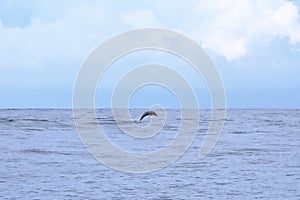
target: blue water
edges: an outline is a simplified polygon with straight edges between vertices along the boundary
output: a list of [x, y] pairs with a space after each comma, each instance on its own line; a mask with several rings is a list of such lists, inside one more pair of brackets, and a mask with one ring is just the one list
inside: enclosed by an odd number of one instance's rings
[[[90, 155], [81, 142], [75, 128], [71, 110], [56, 109], [1, 109], [0, 114], [0, 199], [200, 199], [254, 199], [258, 198], [277, 199], [300, 199], [300, 110], [228, 110], [224, 129], [219, 141], [211, 153], [201, 161], [197, 158], [209, 121], [209, 111], [201, 111], [201, 118], [199, 122], [199, 130], [193, 143], [184, 155], [178, 160], [167, 167], [151, 173], [125, 173], [114, 170], [99, 162]], [[180, 118], [177, 110], [168, 110], [168, 119], [162, 131], [169, 135], [165, 139], [142, 139], [128, 142], [120, 132], [109, 110], [98, 110], [99, 118], [105, 130], [109, 132], [108, 136], [121, 148], [134, 151], [144, 150], [140, 148], [145, 146], [145, 151], [151, 151], [158, 145], [164, 145], [167, 140], [176, 135], [176, 128], [177, 122]], [[133, 110], [131, 115], [139, 117], [143, 110]], [[143, 145], [132, 145], [132, 143], [140, 141]]]

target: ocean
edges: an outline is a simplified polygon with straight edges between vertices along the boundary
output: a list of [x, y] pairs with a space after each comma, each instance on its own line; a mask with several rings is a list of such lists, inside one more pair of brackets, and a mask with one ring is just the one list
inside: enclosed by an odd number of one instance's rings
[[[148, 173], [129, 173], [116, 170], [100, 162], [92, 156], [82, 143], [76, 129], [71, 109], [0, 109], [0, 199], [261, 199], [300, 199], [300, 110], [276, 109], [228, 109], [223, 130], [217, 143], [211, 152], [204, 159], [199, 159], [198, 155], [210, 121], [210, 110], [200, 110], [200, 116], [197, 134], [191, 145], [179, 159], [164, 168]], [[158, 135], [148, 138], [132, 138], [123, 133], [117, 125], [110, 110], [96, 110], [98, 121], [112, 143], [128, 152], [146, 153], [162, 148], [176, 137], [180, 120], [180, 110], [166, 110], [168, 116], [164, 125]], [[146, 110], [134, 109], [130, 111], [134, 123], [148, 124], [151, 119], [147, 118], [139, 123], [139, 117]], [[125, 159], [116, 157], [117, 160]]]

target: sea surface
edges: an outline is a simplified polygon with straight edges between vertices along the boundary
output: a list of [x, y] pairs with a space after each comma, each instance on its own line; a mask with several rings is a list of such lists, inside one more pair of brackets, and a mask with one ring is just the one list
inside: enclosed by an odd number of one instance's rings
[[[197, 134], [191, 145], [179, 159], [166, 167], [150, 173], [127, 173], [113, 169], [96, 160], [83, 145], [77, 132], [71, 109], [0, 109], [0, 199], [261, 199], [300, 199], [300, 110], [227, 110], [224, 128], [218, 142], [210, 154], [203, 159], [197, 158], [210, 121], [210, 110], [201, 110]], [[176, 135], [181, 118], [179, 110], [167, 110], [167, 118], [165, 125], [157, 136], [142, 139], [130, 138], [119, 129], [110, 110], [96, 110], [97, 118], [107, 136], [116, 146], [129, 152], [151, 152], [169, 143]], [[147, 118], [141, 122], [137, 120], [145, 110], [139, 109], [130, 110], [133, 123], [148, 123], [151, 119]]]

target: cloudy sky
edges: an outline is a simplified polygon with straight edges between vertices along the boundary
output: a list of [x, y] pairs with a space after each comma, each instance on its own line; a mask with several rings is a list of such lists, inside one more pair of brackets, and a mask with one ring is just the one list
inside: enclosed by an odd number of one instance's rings
[[[144, 1], [89, 1], [66, 1], [12, 0], [0, 0], [0, 108], [27, 107], [72, 107], [72, 99], [73, 85], [81, 65], [95, 47], [116, 34], [139, 28], [152, 27], [159, 27], [174, 30], [186, 35], [195, 41], [204, 48], [216, 66], [223, 80], [227, 98], [227, 104], [229, 108], [300, 108], [300, 1], [275, 0], [209, 1], [201, 0], [179, 1], [158, 1], [154, 0]], [[141, 92], [130, 105], [144, 107], [148, 106], [147, 98]], [[175, 101], [171, 95], [166, 94], [158, 103], [164, 104], [170, 101]], [[134, 55], [129, 62], [129, 58], [124, 59], [123, 63], [134, 63], [134, 59], [142, 57]], [[104, 83], [106, 90], [110, 91], [110, 83]], [[109, 105], [104, 103], [100, 106], [105, 107]], [[198, 97], [201, 102], [201, 93]], [[118, 72], [113, 74], [118, 77]]]

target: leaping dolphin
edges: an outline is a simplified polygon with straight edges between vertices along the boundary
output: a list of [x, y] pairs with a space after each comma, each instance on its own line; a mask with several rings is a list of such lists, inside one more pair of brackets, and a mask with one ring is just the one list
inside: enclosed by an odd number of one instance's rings
[[158, 116], [154, 111], [147, 111], [141, 116], [140, 121], [145, 117], [149, 115], [149, 116], [153, 115]]

